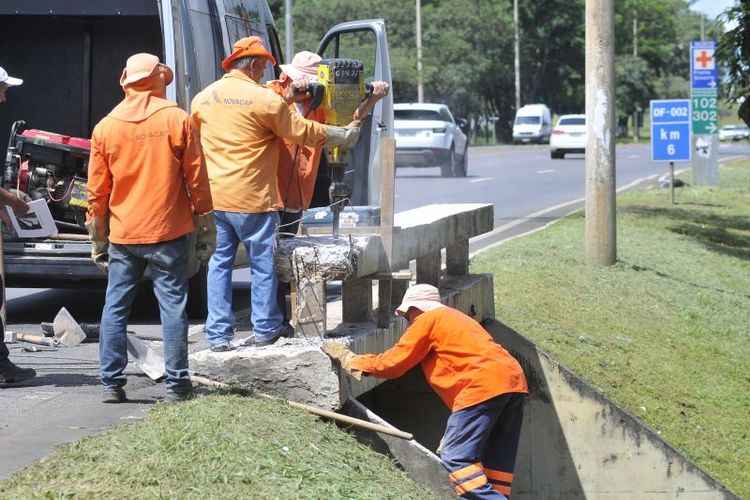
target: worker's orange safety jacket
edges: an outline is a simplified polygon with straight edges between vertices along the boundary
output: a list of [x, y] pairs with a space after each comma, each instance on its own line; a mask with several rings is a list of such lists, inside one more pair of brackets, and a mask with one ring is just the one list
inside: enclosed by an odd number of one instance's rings
[[270, 89], [254, 81], [240, 71], [233, 70], [195, 96], [192, 103], [192, 114], [193, 124], [199, 132], [208, 170], [215, 210], [249, 213], [262, 213], [281, 209], [277, 175], [280, 149], [284, 147], [277, 138], [284, 138], [296, 144], [318, 147], [326, 141], [325, 126], [305, 118], [290, 109], [285, 100]]
[[480, 324], [458, 310], [445, 306], [421, 314], [406, 331], [394, 347], [381, 354], [358, 355], [352, 361], [351, 368], [382, 378], [397, 378], [420, 362], [427, 381], [453, 412], [475, 405], [506, 393], [528, 393], [528, 387], [522, 368], [514, 357], [492, 339]]
[[[279, 152], [278, 173], [278, 186], [282, 207], [287, 210], [295, 212], [308, 209], [312, 201], [319, 168], [323, 152], [323, 146], [303, 146], [284, 139], [278, 139], [282, 145]], [[284, 99], [292, 80], [286, 75], [282, 75], [281, 79], [269, 82], [265, 85]], [[325, 123], [325, 112], [319, 108], [305, 114], [305, 118], [321, 123]], [[292, 112], [298, 113], [297, 104], [292, 102], [289, 106]]]
[[88, 171], [88, 219], [109, 217], [109, 241], [120, 244], [149, 244], [173, 240], [194, 230], [192, 215], [209, 212], [212, 208], [210, 191], [199, 143], [191, 132], [189, 115], [174, 103], [151, 95], [149, 90], [127, 88], [127, 98], [95, 126], [92, 136], [92, 146]]

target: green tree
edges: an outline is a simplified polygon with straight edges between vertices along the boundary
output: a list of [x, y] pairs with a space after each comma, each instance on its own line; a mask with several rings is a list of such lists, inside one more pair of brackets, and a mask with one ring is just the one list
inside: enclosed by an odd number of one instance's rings
[[723, 18], [734, 27], [726, 32], [721, 38], [718, 48], [718, 58], [727, 66], [727, 78], [729, 87], [726, 93], [729, 100], [733, 102], [740, 102], [738, 114], [743, 121], [750, 126], [750, 71], [750, 2], [742, 0], [739, 4], [729, 9], [724, 13]]

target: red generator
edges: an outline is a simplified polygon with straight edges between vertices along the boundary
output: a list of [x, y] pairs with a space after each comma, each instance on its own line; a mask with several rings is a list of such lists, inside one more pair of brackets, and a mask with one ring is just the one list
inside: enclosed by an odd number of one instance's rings
[[58, 226], [65, 232], [85, 232], [85, 216], [88, 206], [86, 190], [87, 171], [91, 146], [90, 140], [34, 129], [23, 130], [25, 122], [15, 122], [12, 127], [3, 179], [4, 186], [8, 189], [16, 189], [27, 194], [32, 200], [45, 199]]

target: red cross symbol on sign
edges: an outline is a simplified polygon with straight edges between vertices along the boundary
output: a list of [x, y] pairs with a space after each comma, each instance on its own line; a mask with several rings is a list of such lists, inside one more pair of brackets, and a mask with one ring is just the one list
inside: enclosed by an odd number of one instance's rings
[[696, 62], [698, 62], [702, 68], [707, 68], [709, 65], [713, 60], [713, 55], [708, 53], [707, 51], [703, 50], [703, 52], [702, 50], [697, 58], [696, 56]]

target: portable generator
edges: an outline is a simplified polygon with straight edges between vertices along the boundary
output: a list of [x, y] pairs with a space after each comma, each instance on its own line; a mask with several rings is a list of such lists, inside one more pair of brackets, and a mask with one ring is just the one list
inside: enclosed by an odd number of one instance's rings
[[6, 189], [15, 189], [28, 195], [32, 200], [41, 199], [46, 200], [55, 221], [67, 230], [85, 233], [85, 217], [88, 206], [87, 195], [87, 172], [91, 145], [88, 139], [78, 138], [35, 129], [24, 130], [25, 122], [20, 121], [13, 124], [6, 156], [5, 168], [3, 174], [3, 184]]
[[[352, 122], [353, 115], [360, 103], [372, 92], [372, 88], [364, 83], [364, 66], [361, 61], [352, 59], [323, 59], [318, 66], [317, 82], [311, 85], [309, 91], [313, 97], [313, 108], [318, 107], [324, 111], [326, 125], [345, 126]], [[331, 183], [329, 189], [329, 196], [333, 218], [333, 235], [338, 236], [340, 214], [352, 194], [351, 189], [344, 181], [347, 163], [347, 152], [338, 146], [325, 147], [330, 173]]]

